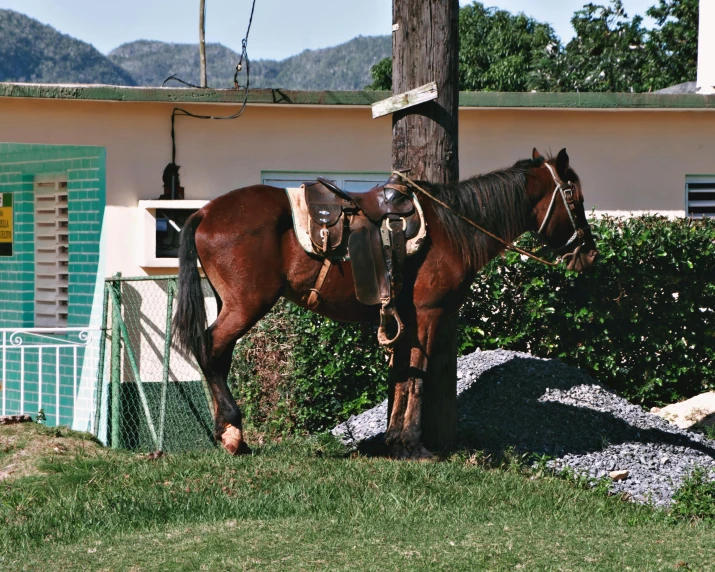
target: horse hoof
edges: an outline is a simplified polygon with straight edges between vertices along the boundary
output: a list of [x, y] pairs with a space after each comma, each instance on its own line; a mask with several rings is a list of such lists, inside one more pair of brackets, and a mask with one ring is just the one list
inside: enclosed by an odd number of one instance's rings
[[421, 444], [420, 444], [413, 448], [408, 448], [402, 445], [393, 448], [390, 457], [395, 460], [427, 461], [434, 461], [437, 457]]
[[234, 426], [227, 426], [225, 429], [221, 437], [221, 441], [224, 448], [230, 455], [241, 455], [250, 454], [251, 450], [243, 439], [242, 431]]
[[427, 462], [436, 460], [437, 456], [430, 452], [424, 445], [420, 444], [412, 451], [411, 460], [419, 461], [423, 461]]

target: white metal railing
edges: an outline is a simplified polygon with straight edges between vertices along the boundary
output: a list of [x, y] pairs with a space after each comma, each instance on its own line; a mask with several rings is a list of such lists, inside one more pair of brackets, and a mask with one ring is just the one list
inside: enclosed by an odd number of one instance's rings
[[[61, 409], [74, 411], [83, 359], [90, 344], [98, 337], [100, 330], [95, 328], [0, 328], [1, 392], [2, 398], [0, 404], [2, 415], [15, 414], [25, 414], [29, 403], [33, 409], [26, 412], [35, 414], [46, 407], [52, 412], [47, 418], [49, 424], [60, 425], [62, 420]], [[67, 396], [70, 386], [72, 390], [70, 403], [61, 403]], [[71, 424], [73, 414], [63, 416]], [[11, 393], [14, 399], [8, 398]]]

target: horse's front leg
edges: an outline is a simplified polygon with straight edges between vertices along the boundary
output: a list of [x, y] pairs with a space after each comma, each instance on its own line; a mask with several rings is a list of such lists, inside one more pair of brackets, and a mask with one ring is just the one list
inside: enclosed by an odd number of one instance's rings
[[423, 444], [422, 425], [422, 418], [424, 387], [428, 364], [435, 338], [443, 313], [440, 309], [425, 311], [417, 311], [411, 343], [396, 350], [395, 359], [391, 373], [390, 396], [388, 411], [388, 428], [386, 436], [386, 443], [393, 458], [422, 460], [434, 457]]

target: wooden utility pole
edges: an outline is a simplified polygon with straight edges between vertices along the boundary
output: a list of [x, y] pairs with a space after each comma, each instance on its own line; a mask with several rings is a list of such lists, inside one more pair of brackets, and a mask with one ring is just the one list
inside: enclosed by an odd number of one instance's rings
[[[457, 182], [459, 175], [458, 150], [458, 54], [459, 44], [458, 23], [459, 7], [458, 0], [393, 0], [393, 95], [402, 94], [431, 82], [437, 83], [438, 99], [393, 113], [392, 169], [409, 169], [410, 178], [437, 183]], [[437, 451], [453, 447], [456, 434], [456, 388], [457, 370], [456, 317], [447, 320], [442, 326], [424, 384], [422, 423], [423, 444], [430, 450]]]
[[200, 86], [205, 88], [207, 85], [207, 72], [206, 57], [205, 34], [205, 23], [206, 9], [205, 0], [200, 0], [199, 38], [200, 60]]

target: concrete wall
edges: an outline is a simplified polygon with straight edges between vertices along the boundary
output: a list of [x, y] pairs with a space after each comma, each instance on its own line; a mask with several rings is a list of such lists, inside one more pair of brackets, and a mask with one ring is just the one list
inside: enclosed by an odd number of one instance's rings
[[685, 211], [685, 175], [715, 173], [715, 144], [711, 135], [715, 126], [715, 113], [706, 112], [654, 111], [620, 111], [464, 110], [460, 118], [460, 153], [461, 175], [465, 176], [507, 163], [513, 158], [527, 155], [534, 145], [543, 153], [550, 150], [555, 154], [563, 147], [567, 148], [574, 168], [582, 180], [587, 207], [611, 211]]
[[[711, 111], [622, 110], [608, 111], [463, 108], [460, 115], [460, 164], [463, 177], [506, 166], [530, 154], [534, 145], [544, 154], [566, 147], [584, 185], [587, 207], [602, 210], [630, 210], [683, 211], [686, 174], [715, 174], [715, 156], [712, 135], [715, 131], [715, 114]], [[263, 171], [388, 172], [390, 167], [391, 118], [372, 120], [369, 107], [300, 107], [285, 105], [250, 106], [242, 118], [234, 121], [205, 121], [177, 118], [177, 158], [187, 199], [210, 199], [231, 189], [260, 182]], [[164, 103], [102, 102], [2, 98], [0, 102], [0, 142], [104, 146], [106, 150], [107, 204], [103, 229], [103, 244], [107, 244], [106, 275], [120, 271], [126, 275], [166, 272], [161, 269], [143, 270], [137, 262], [141, 245], [137, 200], [156, 198], [161, 192], [161, 173], [170, 158], [170, 118], [173, 105]], [[234, 111], [232, 106], [193, 106], [186, 109], [203, 114], [225, 115]]]

